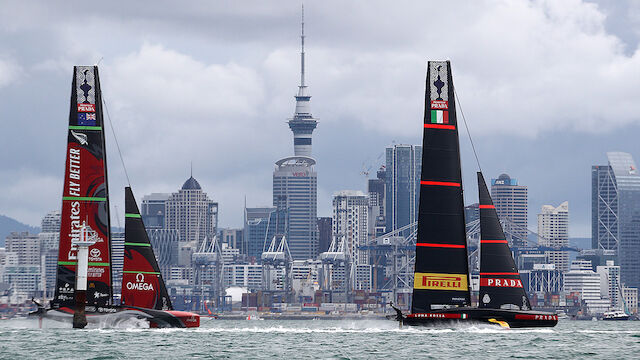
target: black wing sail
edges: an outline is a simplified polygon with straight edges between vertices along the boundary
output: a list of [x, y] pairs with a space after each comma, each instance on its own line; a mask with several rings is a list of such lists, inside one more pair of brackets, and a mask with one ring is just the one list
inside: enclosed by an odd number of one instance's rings
[[470, 300], [466, 235], [458, 135], [453, 86], [449, 61], [429, 61], [428, 66], [426, 86], [422, 167], [413, 297], [412, 306], [412, 313], [420, 313], [443, 307], [460, 306], [470, 306]]
[[142, 219], [136, 202], [130, 187], [125, 187], [125, 240], [122, 291], [122, 305], [162, 310], [173, 310], [172, 305]]
[[478, 172], [479, 203], [481, 235], [480, 246], [480, 279], [479, 308], [510, 308], [526, 310], [532, 309], [514, 261], [494, 206], [482, 174]]

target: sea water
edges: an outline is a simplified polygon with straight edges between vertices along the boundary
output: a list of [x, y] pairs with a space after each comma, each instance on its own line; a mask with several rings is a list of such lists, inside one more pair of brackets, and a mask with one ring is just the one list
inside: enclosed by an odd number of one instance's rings
[[70, 325], [46, 320], [40, 330], [37, 320], [1, 320], [0, 325], [0, 359], [135, 359], [212, 358], [255, 359], [281, 358], [288, 359], [314, 358], [325, 359], [368, 359], [373, 358], [396, 359], [439, 359], [448, 358], [481, 359], [519, 358], [530, 359], [640, 359], [640, 321], [579, 321], [561, 320], [555, 328], [525, 329], [505, 329], [492, 325], [465, 325], [430, 328], [398, 327], [396, 322], [381, 320], [349, 320], [333, 321], [325, 320], [291, 321], [268, 320], [256, 321], [234, 321], [203, 318], [200, 329], [150, 329], [144, 321], [132, 321], [113, 328], [96, 327], [79, 330], [70, 329]]

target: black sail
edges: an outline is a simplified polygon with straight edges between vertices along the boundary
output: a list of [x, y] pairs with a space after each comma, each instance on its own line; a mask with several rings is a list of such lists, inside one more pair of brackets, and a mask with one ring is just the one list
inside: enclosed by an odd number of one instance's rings
[[479, 203], [481, 236], [480, 245], [480, 279], [479, 308], [509, 308], [527, 310], [531, 309], [530, 303], [521, 281], [520, 275], [517, 269], [491, 198], [484, 179], [482, 173], [478, 172]]
[[462, 183], [456, 111], [450, 61], [429, 61], [428, 66], [426, 84], [422, 167], [418, 225], [412, 308], [412, 313], [420, 313], [444, 307], [461, 306], [470, 306], [470, 299], [467, 252]]
[[162, 310], [173, 310], [172, 305], [147, 233], [136, 202], [130, 187], [125, 187], [125, 241], [122, 286], [122, 305]]

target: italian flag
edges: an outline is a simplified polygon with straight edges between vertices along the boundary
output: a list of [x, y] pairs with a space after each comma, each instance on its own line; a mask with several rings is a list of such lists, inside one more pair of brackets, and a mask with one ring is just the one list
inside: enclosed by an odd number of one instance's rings
[[436, 124], [448, 124], [449, 122], [448, 111], [444, 110], [431, 110], [431, 123]]

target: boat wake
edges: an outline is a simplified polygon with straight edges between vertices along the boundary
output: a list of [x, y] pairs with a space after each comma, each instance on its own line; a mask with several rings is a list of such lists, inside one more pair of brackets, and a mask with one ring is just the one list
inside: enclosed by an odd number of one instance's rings
[[[482, 334], [491, 333], [556, 333], [551, 329], [532, 328], [526, 329], [506, 329], [495, 325], [461, 324], [426, 327], [418, 327], [406, 326], [399, 328], [397, 323], [385, 320], [345, 321], [314, 322], [312, 327], [307, 323], [298, 323], [271, 325], [267, 322], [261, 322], [259, 326], [254, 323], [237, 323], [230, 327], [230, 322], [213, 322], [193, 331], [204, 333], [270, 333], [277, 334], [298, 333], [302, 334], [307, 333], [396, 333], [421, 334], [468, 333], [478, 333]], [[159, 331], [185, 331], [182, 329], [160, 329]]]

